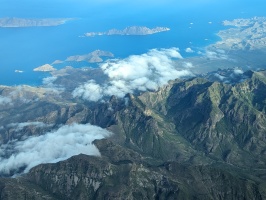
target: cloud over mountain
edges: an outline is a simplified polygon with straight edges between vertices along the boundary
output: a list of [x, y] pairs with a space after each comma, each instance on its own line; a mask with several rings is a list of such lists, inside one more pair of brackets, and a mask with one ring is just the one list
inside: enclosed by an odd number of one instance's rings
[[0, 95], [0, 105], [12, 104], [10, 103], [12, 103], [12, 99], [11, 98]]
[[74, 124], [72, 125], [67, 125], [63, 126], [57, 130], [48, 133], [44, 135], [31, 137], [28, 138], [23, 141], [11, 141], [7, 144], [1, 146], [0, 148], [1, 152], [8, 152], [8, 155], [4, 155], [0, 154], [0, 174], [8, 174], [11, 172], [17, 172], [20, 168], [25, 168], [23, 172], [27, 172], [33, 167], [39, 164], [44, 163], [54, 163], [59, 161], [64, 160], [74, 155], [83, 154], [99, 156], [100, 154], [98, 150], [92, 143], [95, 139], [102, 139], [112, 134], [109, 131], [89, 124], [84, 125], [78, 124]]
[[127, 57], [129, 58], [121, 59], [110, 60], [101, 65], [101, 68], [104, 74], [108, 76], [109, 80], [104, 83], [98, 83], [93, 80], [91, 80], [84, 84], [76, 88], [72, 93], [73, 97], [80, 97], [87, 100], [92, 101], [97, 101], [104, 97], [114, 95], [121, 97], [128, 93], [132, 93], [135, 91], [140, 91], [155, 90], [159, 87], [165, 85], [170, 80], [186, 76], [191, 76], [192, 74], [188, 69], [182, 69], [178, 70], [174, 65], [174, 59], [182, 59], [178, 48], [171, 48], [169, 49], [153, 49], [144, 54], [138, 55], [134, 55]]

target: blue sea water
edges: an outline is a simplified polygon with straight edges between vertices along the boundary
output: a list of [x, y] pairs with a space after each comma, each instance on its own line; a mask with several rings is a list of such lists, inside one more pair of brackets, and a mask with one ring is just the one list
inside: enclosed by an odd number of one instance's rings
[[[50, 64], [56, 60], [65, 60], [68, 56], [86, 54], [97, 49], [113, 52], [116, 58], [124, 58], [133, 54], [142, 54], [153, 48], [165, 48], [176, 47], [180, 48], [180, 53], [185, 57], [197, 55], [184, 52], [185, 48], [189, 47], [197, 51], [209, 44], [215, 42], [219, 39], [216, 34], [219, 30], [226, 28], [221, 23], [224, 19], [244, 18], [256, 16], [263, 16], [265, 11], [259, 4], [241, 2], [240, 6], [237, 1], [225, 1], [222, 3], [213, 3], [207, 4], [208, 0], [200, 0], [201, 4], [194, 3], [188, 4], [176, 5], [172, 0], [167, 4], [160, 4], [153, 7], [144, 4], [141, 8], [138, 4], [131, 5], [125, 4], [108, 4], [104, 3], [91, 5], [81, 0], [75, 2], [70, 0], [63, 4], [59, 1], [38, 1], [34, 1], [26, 0], [16, 4], [16, 7], [9, 5], [15, 0], [5, 3], [0, 1], [3, 5], [0, 9], [0, 17], [50, 18], [55, 17], [73, 17], [77, 19], [60, 26], [52, 27], [5, 28], [0, 28], [0, 84], [9, 85], [17, 85], [22, 84], [37, 85], [41, 84], [43, 78], [50, 75], [47, 73], [37, 72], [33, 72], [33, 69], [46, 63]], [[171, 31], [145, 36], [110, 36], [88, 37], [78, 37], [87, 32], [91, 32], [106, 31], [112, 28], [122, 29], [132, 25], [137, 26], [146, 26], [150, 28], [160, 26], [169, 27]], [[73, 67], [92, 66], [83, 62], [83, 63]], [[20, 70], [24, 73], [15, 73], [15, 70]], [[54, 67], [63, 67], [61, 64]]]

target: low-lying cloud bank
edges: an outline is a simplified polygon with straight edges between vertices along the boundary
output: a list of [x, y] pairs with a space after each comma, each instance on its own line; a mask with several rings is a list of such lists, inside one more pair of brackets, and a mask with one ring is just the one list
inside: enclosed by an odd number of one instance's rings
[[104, 74], [106, 74], [109, 78], [108, 82], [102, 83], [98, 83], [94, 80], [91, 80], [84, 84], [76, 88], [72, 93], [73, 97], [80, 97], [86, 100], [93, 101], [97, 101], [103, 98], [108, 96], [115, 95], [119, 97], [124, 97], [128, 93], [132, 93], [135, 91], [140, 91], [155, 90], [164, 85], [168, 83], [168, 81], [176, 79], [181, 77], [192, 76], [192, 72], [187, 69], [177, 69], [174, 65], [174, 59], [182, 59], [178, 48], [171, 48], [169, 49], [153, 49], [148, 52], [144, 54], [138, 55], [132, 55], [125, 59], [120, 59], [110, 60], [100, 66]]
[[39, 164], [44, 163], [53, 163], [67, 159], [72, 156], [77, 155], [81, 153], [85, 154], [90, 155], [100, 156], [100, 153], [96, 147], [91, 143], [96, 139], [101, 139], [110, 136], [111, 132], [108, 131], [99, 127], [88, 124], [84, 125], [78, 124], [71, 125], [67, 125], [63, 126], [57, 130], [40, 136], [30, 137], [23, 141], [11, 141], [7, 144], [0, 146], [0, 152], [5, 152], [9, 155], [0, 154], [0, 174], [4, 174], [8, 175], [11, 173], [17, 173], [21, 168], [25, 168], [22, 173], [28, 172], [31, 168]]

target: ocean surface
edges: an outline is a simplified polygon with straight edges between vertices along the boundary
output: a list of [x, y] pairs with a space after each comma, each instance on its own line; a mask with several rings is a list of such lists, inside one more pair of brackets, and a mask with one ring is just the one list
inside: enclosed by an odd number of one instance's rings
[[[112, 52], [116, 58], [124, 58], [130, 55], [146, 53], [149, 49], [158, 48], [162, 48], [179, 47], [182, 57], [197, 56], [197, 51], [203, 51], [204, 47], [219, 40], [216, 34], [219, 30], [227, 28], [222, 26], [222, 21], [237, 18], [247, 18], [255, 16], [263, 16], [265, 11], [263, 7], [249, 3], [242, 3], [241, 6], [236, 7], [237, 1], [212, 4], [212, 7], [206, 7], [206, 4], [201, 4], [197, 6], [193, 4], [180, 6], [170, 4], [156, 7], [152, 9], [146, 8], [140, 8], [136, 5], [132, 7], [123, 4], [119, 7], [109, 4], [105, 6], [94, 5], [85, 9], [83, 4], [73, 6], [66, 4], [53, 3], [53, 6], [62, 7], [58, 10], [49, 8], [50, 4], [46, 2], [47, 7], [39, 8], [36, 2], [36, 9], [30, 9], [31, 1], [27, 1], [29, 7], [22, 10], [19, 6], [26, 6], [25, 2], [17, 3], [16, 8], [10, 6], [0, 0], [1, 5], [0, 12], [0, 17], [43, 18], [65, 17], [76, 19], [59, 26], [53, 27], [4, 28], [0, 28], [0, 85], [18, 85], [22, 84], [37, 85], [41, 84], [43, 78], [49, 76], [49, 73], [39, 72], [34, 72], [33, 69], [45, 64], [50, 64], [56, 60], [64, 60], [69, 56], [86, 54], [98, 49]], [[113, 28], [119, 29], [123, 29], [128, 26], [145, 26], [149, 28], [153, 28], [157, 26], [169, 27], [172, 30], [152, 35], [140, 36], [112, 36], [78, 37], [87, 32], [97, 32], [106, 31]], [[78, 64], [70, 63], [73, 67], [83, 67], [94, 66], [89, 63], [82, 62]], [[194, 49], [195, 53], [186, 53], [184, 49], [189, 48]], [[55, 68], [61, 68], [65, 65], [54, 65]], [[23, 71], [23, 73], [15, 72], [15, 70]], [[230, 8], [226, 9], [229, 4]], [[48, 13], [45, 8], [50, 11]]]

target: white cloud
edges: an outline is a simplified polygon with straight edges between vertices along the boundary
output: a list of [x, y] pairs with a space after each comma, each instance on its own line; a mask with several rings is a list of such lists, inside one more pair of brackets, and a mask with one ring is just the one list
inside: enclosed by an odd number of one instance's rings
[[95, 83], [95, 81], [90, 81], [80, 86], [74, 90], [72, 94], [74, 98], [75, 97], [81, 97], [90, 101], [96, 101], [102, 98], [103, 96], [103, 90], [101, 86]]
[[23, 103], [29, 103], [31, 101], [30, 99], [32, 95], [27, 95], [31, 92], [30, 91], [25, 89], [25, 86], [22, 86], [21, 85], [14, 87], [10, 87], [5, 90], [5, 96], [1, 96], [0, 94], [0, 105], [9, 105], [13, 106], [17, 104], [18, 102]]
[[60, 64], [61, 64], [65, 61], [58, 60], [55, 60], [51, 65]]
[[221, 75], [217, 73], [215, 73], [214, 76], [216, 76], [219, 80], [224, 81], [222, 80], [226, 79], [226, 77]]
[[3, 105], [12, 104], [12, 99], [11, 98], [0, 95], [0, 105]]
[[25, 103], [29, 103], [31, 100], [28, 98], [27, 98], [25, 94], [26, 94], [26, 91], [24, 87], [22, 86], [18, 86], [14, 88], [13, 89], [9, 94], [8, 94], [11, 99], [12, 97], [13, 101], [19, 101]]
[[25, 127], [29, 126], [42, 127], [40, 128], [50, 126], [52, 125], [45, 124], [42, 122], [24, 122], [22, 123], [12, 123], [7, 125], [7, 127], [17, 128], [16, 129], [16, 131], [20, 131], [21, 130]]
[[4, 105], [9, 106], [18, 106], [22, 104], [27, 103], [34, 102], [40, 100], [40, 98], [44, 99], [52, 97], [55, 98], [60, 98], [60, 95], [65, 89], [59, 85], [54, 84], [54, 80], [55, 81], [57, 77], [48, 77], [43, 79], [43, 83], [42, 87], [37, 87], [39, 88], [29, 86], [27, 85], [21, 85], [13, 87], [6, 87], [3, 91], [2, 95], [0, 95], [0, 106]]
[[190, 48], [186, 48], [185, 51], [185, 52], [190, 53], [196, 52]]
[[183, 62], [182, 64], [184, 68], [189, 68], [187, 69], [191, 68], [194, 68], [193, 64], [190, 62]]
[[5, 98], [1, 98], [1, 94], [0, 97], [0, 105], [4, 103], [6, 104], [8, 103], [13, 106], [17, 106], [20, 104], [33, 102], [38, 100], [41, 98], [46, 98], [51, 95], [53, 96], [57, 96], [62, 92], [64, 91], [64, 88], [60, 88], [59, 86], [53, 84], [54, 78], [52, 77], [53, 78], [47, 77], [49, 78], [44, 78], [43, 83], [47, 84], [42, 86], [44, 87], [38, 88], [25, 85], [21, 85], [14, 87], [9, 87], [9, 88], [5, 90]]
[[212, 51], [208, 50], [205, 52], [205, 56], [210, 59], [213, 60], [221, 59], [223, 60], [228, 59], [228, 57], [223, 50], [217, 49], [216, 51]]
[[234, 68], [234, 74], [239, 75], [243, 74], [244, 73], [242, 69], [240, 69], [236, 68], [235, 70]]
[[58, 78], [55, 76], [49, 76], [51, 77], [47, 77], [43, 78], [42, 83], [45, 85], [49, 86], [53, 86], [53, 82]]
[[206, 56], [210, 59], [217, 59], [218, 58], [217, 55], [219, 55], [215, 52], [211, 51], [206, 51]]
[[53, 83], [57, 80], [57, 77], [55, 76], [49, 76], [51, 77], [47, 77], [43, 78], [42, 83], [43, 83], [43, 87], [45, 88], [47, 92], [51, 94], [60, 96], [61, 93], [65, 91], [65, 90], [66, 89], [61, 86]]
[[125, 59], [110, 60], [100, 66], [104, 74], [106, 74], [109, 78], [109, 82], [99, 84], [94, 81], [90, 81], [82, 85], [75, 89], [72, 93], [74, 97], [81, 97], [84, 99], [91, 101], [96, 101], [101, 99], [102, 97], [107, 96], [115, 95], [119, 97], [123, 97], [126, 93], [133, 93], [134, 91], [138, 91], [155, 90], [159, 87], [167, 84], [169, 80], [192, 75], [192, 74], [188, 69], [177, 70], [174, 65], [173, 59], [182, 59], [178, 48], [172, 48], [168, 49], [153, 49], [148, 52], [144, 54], [138, 55], [132, 55]]
[[23, 141], [14, 141], [4, 145], [0, 147], [1, 152], [9, 152], [8, 158], [0, 154], [0, 173], [4, 174], [8, 174], [13, 171], [16, 172], [20, 168], [25, 167], [24, 173], [29, 171], [33, 167], [42, 163], [53, 163], [70, 158], [71, 156], [80, 154], [81, 153], [89, 155], [101, 156], [98, 150], [92, 143], [95, 139], [101, 139], [107, 137], [112, 134], [110, 132], [104, 129], [88, 124], [84, 125], [78, 124], [74, 124], [72, 125], [67, 125], [63, 126], [57, 130], [40, 136], [30, 137]]

